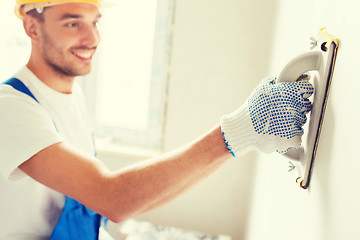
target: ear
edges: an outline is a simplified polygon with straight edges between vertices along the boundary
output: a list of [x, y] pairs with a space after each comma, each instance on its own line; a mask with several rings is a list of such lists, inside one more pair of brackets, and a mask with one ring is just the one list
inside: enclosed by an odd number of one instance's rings
[[34, 42], [39, 42], [40, 38], [39, 33], [40, 35], [40, 22], [32, 16], [28, 15], [25, 15], [23, 18], [23, 26], [26, 33], [32, 40]]

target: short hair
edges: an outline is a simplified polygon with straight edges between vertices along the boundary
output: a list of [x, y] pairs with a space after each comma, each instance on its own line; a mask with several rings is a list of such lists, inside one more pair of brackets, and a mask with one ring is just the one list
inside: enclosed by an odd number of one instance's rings
[[33, 9], [27, 12], [26, 14], [32, 16], [40, 22], [44, 22], [44, 16], [43, 14], [46, 9], [46, 6], [40, 14], [37, 9]]

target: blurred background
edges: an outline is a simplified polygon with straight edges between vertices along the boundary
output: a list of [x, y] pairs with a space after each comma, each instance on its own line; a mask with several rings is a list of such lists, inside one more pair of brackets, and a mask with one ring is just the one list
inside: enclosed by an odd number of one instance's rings
[[[265, 239], [287, 240], [292, 239], [322, 240], [357, 239], [360, 235], [359, 225], [360, 203], [359, 157], [356, 150], [360, 145], [359, 117], [360, 111], [358, 96], [360, 87], [359, 47], [360, 3], [354, 0], [335, 1], [315, 0], [294, 1], [290, 0], [226, 0], [170, 1], [161, 0], [143, 5], [147, 1], [133, 1], [127, 5], [122, 0], [117, 9], [104, 9], [104, 20], [100, 28], [104, 33], [92, 74], [80, 80], [88, 101], [90, 117], [96, 134], [99, 157], [111, 168], [116, 169], [186, 144], [219, 123], [220, 117], [236, 109], [240, 106], [263, 77], [277, 74], [290, 59], [309, 50], [309, 38], [316, 35], [321, 27], [326, 27], [327, 31], [341, 40], [316, 160], [309, 190], [303, 190], [296, 185], [293, 173], [288, 173], [288, 160], [278, 154], [264, 155], [254, 151], [230, 161], [213, 175], [176, 200], [161, 208], [140, 216], [136, 219], [212, 234], [228, 234], [234, 239], [258, 240]], [[1, 9], [0, 56], [0, 76], [4, 81], [28, 61], [30, 44], [22, 29], [21, 23], [12, 12], [14, 1], [6, 1]], [[107, 98], [112, 85], [117, 91], [110, 94], [118, 98]], [[122, 80], [124, 85], [113, 85]]]

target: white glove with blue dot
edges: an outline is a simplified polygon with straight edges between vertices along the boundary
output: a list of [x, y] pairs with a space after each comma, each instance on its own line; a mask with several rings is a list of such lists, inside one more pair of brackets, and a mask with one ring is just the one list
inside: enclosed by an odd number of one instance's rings
[[274, 151], [281, 153], [285, 153], [292, 148], [298, 148], [301, 144], [301, 137], [303, 134], [302, 126], [306, 123], [306, 115], [311, 109], [311, 103], [308, 98], [313, 94], [314, 90], [312, 84], [307, 81], [307, 76], [302, 76], [298, 81], [289, 83], [285, 82], [280, 83], [276, 83], [276, 77], [272, 77], [266, 78], [257, 86], [248, 99], [241, 107], [234, 112], [221, 118], [221, 128], [227, 147], [233, 156], [237, 157], [252, 149], [257, 149], [265, 153], [270, 153]]

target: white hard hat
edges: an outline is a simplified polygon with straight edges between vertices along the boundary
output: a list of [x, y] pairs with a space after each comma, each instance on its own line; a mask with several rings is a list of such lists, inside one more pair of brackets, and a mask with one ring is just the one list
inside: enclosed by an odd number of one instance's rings
[[16, 0], [15, 13], [20, 19], [29, 11], [37, 8], [40, 13], [42, 11], [44, 7], [54, 6], [55, 5], [67, 3], [88, 3], [93, 4], [99, 7], [99, 8], [105, 6], [113, 5], [114, 4], [106, 0]]

